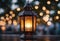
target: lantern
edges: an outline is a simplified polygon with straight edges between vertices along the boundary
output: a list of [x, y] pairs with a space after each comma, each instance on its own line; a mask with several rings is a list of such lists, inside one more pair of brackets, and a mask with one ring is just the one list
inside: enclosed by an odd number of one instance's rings
[[20, 29], [21, 32], [35, 32], [36, 28], [36, 14], [33, 10], [32, 12], [32, 8], [30, 4], [26, 4], [28, 5], [24, 8], [24, 12], [23, 10], [20, 14], [19, 12], [19, 17]]

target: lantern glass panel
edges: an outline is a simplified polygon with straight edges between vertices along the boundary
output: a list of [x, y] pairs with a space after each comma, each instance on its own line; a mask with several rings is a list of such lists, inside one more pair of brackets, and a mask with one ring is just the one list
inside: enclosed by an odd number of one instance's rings
[[34, 22], [33, 20], [34, 25], [32, 26], [34, 26], [34, 30], [33, 31], [37, 30], [36, 29], [36, 16], [34, 16]]
[[33, 26], [32, 21], [32, 17], [30, 16], [25, 16], [25, 31], [32, 31], [32, 24]]
[[21, 31], [24, 31], [24, 17], [21, 17], [20, 22], [21, 20], [20, 24], [21, 22]]

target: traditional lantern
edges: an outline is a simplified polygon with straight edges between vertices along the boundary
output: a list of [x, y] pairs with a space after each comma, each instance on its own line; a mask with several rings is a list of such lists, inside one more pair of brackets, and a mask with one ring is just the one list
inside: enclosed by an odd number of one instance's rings
[[19, 12], [19, 17], [20, 29], [21, 32], [35, 32], [36, 28], [36, 14], [33, 10], [32, 12], [32, 8], [30, 4], [27, 4], [27, 6], [25, 6], [24, 11], [23, 10], [20, 14]]

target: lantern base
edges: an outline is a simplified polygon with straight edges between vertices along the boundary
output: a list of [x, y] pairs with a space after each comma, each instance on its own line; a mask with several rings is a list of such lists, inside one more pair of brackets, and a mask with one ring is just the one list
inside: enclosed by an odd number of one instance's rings
[[24, 32], [24, 37], [20, 39], [25, 40], [35, 40], [34, 36], [33, 38], [34, 33], [32, 32]]
[[21, 31], [19, 32], [26, 33], [35, 33], [35, 31]]

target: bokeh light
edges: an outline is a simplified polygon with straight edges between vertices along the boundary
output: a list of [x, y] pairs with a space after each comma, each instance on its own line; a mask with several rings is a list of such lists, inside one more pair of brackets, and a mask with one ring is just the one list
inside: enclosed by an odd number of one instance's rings
[[3, 26], [1, 28], [3, 32], [7, 29], [5, 28], [7, 27]]
[[60, 14], [60, 10], [58, 10], [57, 13]]
[[43, 17], [43, 19], [46, 23], [49, 19], [49, 15], [47, 15]]
[[17, 7], [17, 11], [20, 11], [22, 9], [18, 8]]
[[53, 21], [53, 20], [50, 16], [49, 21]]
[[2, 15], [1, 20], [4, 20], [4, 17]]
[[50, 14], [50, 11], [48, 10], [46, 10], [46, 14]]
[[49, 1], [47, 1], [47, 4], [50, 5], [52, 3]]
[[8, 14], [4, 15], [7, 17], [10, 15]]
[[59, 3], [57, 5], [60, 9], [60, 3]]
[[12, 14], [15, 12], [11, 11], [8, 13]]
[[15, 14], [12, 14], [12, 17], [15, 17]]
[[5, 10], [2, 8], [0, 8], [0, 14], [4, 13]]
[[37, 21], [37, 25], [40, 24], [40, 18], [38, 18]]
[[8, 23], [8, 25], [11, 25], [12, 24], [12, 20], [9, 20]]
[[[6, 27], [6, 31], [7, 31], [7, 29], [11, 29], [9, 27], [11, 27], [14, 30], [12, 31], [13, 33], [17, 31], [19, 31], [18, 27], [20, 28], [20, 22], [19, 22], [20, 20], [19, 19], [20, 19], [19, 14], [21, 11], [22, 13], [25, 11], [24, 8], [29, 3], [32, 9], [33, 8], [33, 10], [32, 11], [36, 12], [36, 16], [37, 16], [37, 24], [36, 25], [37, 25], [37, 30], [36, 30], [37, 34], [39, 34], [40, 35], [43, 32], [44, 33], [44, 31], [43, 30], [41, 30], [42, 28], [45, 30], [45, 29], [48, 29], [46, 30], [46, 34], [49, 34], [50, 35], [50, 31], [54, 33], [54, 32], [57, 32], [57, 33], [54, 34], [58, 34], [58, 32], [60, 30], [60, 28], [59, 28], [60, 26], [59, 25], [60, 25], [60, 0], [8, 0], [6, 1], [6, 0], [2, 0], [0, 1], [0, 29], [2, 27], [4, 29], [4, 27]], [[42, 31], [41, 33], [40, 30]], [[57, 28], [57, 29], [54, 29]], [[57, 24], [57, 23], [59, 23]], [[15, 30], [17, 30], [15, 31]], [[56, 30], [54, 31], [54, 30]], [[23, 11], [23, 12], [22, 12]], [[19, 26], [18, 25], [19, 25]], [[57, 25], [57, 26], [56, 26]], [[40, 29], [39, 28], [40, 28]], [[39, 29], [39, 30], [38, 29]], [[52, 30], [52, 31], [51, 30]], [[57, 30], [58, 30], [58, 31]], [[59, 33], [60, 33], [60, 32]], [[46, 41], [47, 41], [47, 40]]]
[[6, 20], [9, 21], [9, 17], [6, 17]]
[[56, 19], [59, 19], [59, 16], [56, 16]]
[[17, 3], [17, 0], [12, 0], [12, 3]]
[[9, 19], [12, 19], [14, 17], [10, 16], [9, 15]]
[[57, 2], [60, 0], [55, 0]]
[[47, 25], [51, 25], [52, 23], [49, 21], [48, 20]]
[[15, 20], [13, 20], [13, 25], [16, 26], [17, 26], [17, 21]]
[[12, 11], [13, 10], [19, 7], [18, 5], [14, 4], [12, 4], [11, 7]]
[[43, 16], [43, 12], [40, 12], [39, 15], [42, 16]]
[[25, 1], [31, 3], [33, 0], [27, 0]]
[[43, 5], [42, 10], [46, 10], [46, 7], [44, 6]]
[[36, 6], [35, 5], [35, 9], [38, 9], [40, 7]]
[[39, 1], [35, 1], [34, 3], [35, 5], [39, 5]]
[[55, 12], [55, 10], [51, 10], [50, 13], [50, 14], [54, 14]]
[[0, 21], [0, 25], [3, 26], [7, 25], [6, 24], [6, 22], [4, 21]]

